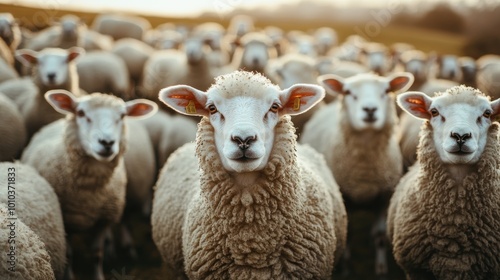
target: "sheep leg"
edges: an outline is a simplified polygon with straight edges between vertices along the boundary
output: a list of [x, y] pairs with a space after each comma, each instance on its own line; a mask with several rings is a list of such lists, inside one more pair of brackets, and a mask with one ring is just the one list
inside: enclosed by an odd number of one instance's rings
[[387, 253], [387, 245], [388, 243], [386, 235], [386, 219], [387, 219], [385, 211], [378, 214], [377, 220], [376, 220], [372, 229], [372, 235], [374, 239], [375, 243], [376, 252], [375, 261], [375, 274], [382, 278], [387, 275], [388, 270]]
[[110, 230], [110, 225], [98, 225], [93, 232], [92, 249], [92, 258], [94, 273], [93, 279], [98, 280], [104, 280], [103, 267], [103, 261], [104, 243], [106, 235], [106, 232]]
[[73, 258], [73, 251], [69, 241], [70, 239], [69, 234], [66, 239], [66, 254], [67, 262], [65, 268], [64, 275], [63, 279], [68, 280], [74, 280], [75, 278], [74, 273], [72, 268]]

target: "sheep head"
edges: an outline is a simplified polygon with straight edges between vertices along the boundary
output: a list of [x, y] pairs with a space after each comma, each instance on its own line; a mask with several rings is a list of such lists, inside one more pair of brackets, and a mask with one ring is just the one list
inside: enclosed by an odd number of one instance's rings
[[359, 74], [345, 79], [332, 74], [328, 74], [318, 77], [318, 82], [324, 86], [330, 94], [334, 95], [339, 94], [343, 95], [343, 104], [347, 112], [349, 121], [352, 128], [358, 131], [368, 130], [366, 129], [378, 130], [382, 129], [386, 123], [387, 119], [391, 118], [388, 107], [392, 105], [393, 100], [390, 96], [391, 93], [396, 93], [404, 91], [410, 87], [414, 79], [412, 73], [402, 72], [385, 77], [372, 74]]
[[27, 67], [34, 67], [32, 71], [39, 71], [36, 74], [44, 85], [48, 87], [55, 88], [65, 84], [69, 79], [70, 72], [69, 69], [69, 65], [79, 57], [85, 53], [84, 49], [77, 47], [73, 47], [67, 50], [56, 48], [47, 48], [39, 52], [27, 49], [24, 49], [16, 51], [16, 58]]
[[297, 84], [289, 88], [282, 90], [262, 75], [243, 71], [237, 71], [217, 78], [216, 83], [206, 92], [184, 85], [174, 86], [162, 89], [158, 98], [167, 105], [182, 114], [207, 117], [214, 129], [215, 143], [224, 168], [229, 172], [246, 173], [262, 170], [267, 164], [273, 146], [276, 126], [281, 115], [297, 115], [305, 112], [324, 98], [324, 90], [319, 86], [307, 84]]
[[433, 135], [433, 141], [437, 152], [442, 162], [449, 164], [473, 164], [477, 162], [485, 148], [488, 130], [492, 122], [493, 117], [497, 115], [500, 111], [500, 98], [490, 103], [490, 99], [478, 90], [470, 87], [460, 86], [455, 86], [442, 93], [437, 93], [435, 97], [430, 97], [421, 92], [409, 92], [399, 95], [397, 101], [399, 106], [410, 114], [421, 119], [428, 120], [432, 127]]
[[63, 114], [74, 116], [75, 121], [78, 128], [78, 137], [84, 151], [90, 156], [99, 161], [112, 161], [120, 152], [120, 144], [123, 136], [124, 120], [125, 116], [133, 117], [150, 116], [157, 110], [157, 105], [152, 101], [141, 99], [125, 102], [119, 98], [111, 95], [96, 93], [81, 97], [74, 96], [71, 92], [64, 90], [52, 90], [45, 93], [45, 98], [50, 105], [57, 111]]

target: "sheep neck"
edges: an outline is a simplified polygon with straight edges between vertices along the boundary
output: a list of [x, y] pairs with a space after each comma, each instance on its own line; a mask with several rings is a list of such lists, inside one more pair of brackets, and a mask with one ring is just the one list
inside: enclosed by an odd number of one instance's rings
[[295, 207], [301, 207], [290, 203], [281, 203], [285, 201], [298, 201], [298, 188], [295, 180], [289, 180], [300, 174], [296, 161], [296, 137], [293, 132], [293, 125], [289, 117], [282, 117], [275, 129], [275, 143], [268, 164], [262, 171], [251, 175], [254, 184], [241, 184], [230, 174], [224, 169], [219, 157], [214, 140], [214, 131], [207, 118], [203, 118], [198, 126], [197, 141], [197, 151], [201, 172], [201, 196], [205, 197], [210, 209], [215, 212], [215, 216], [226, 217], [233, 223], [252, 223], [265, 224], [272, 219], [272, 215], [277, 211], [288, 213], [293, 213]]
[[[420, 191], [425, 197], [432, 198], [426, 204], [430, 203], [449, 214], [457, 214], [457, 210], [461, 213], [466, 214], [472, 210], [481, 213], [490, 209], [492, 205], [487, 205], [495, 200], [490, 198], [494, 193], [498, 198], [500, 195], [500, 190], [498, 184], [500, 180], [500, 157], [498, 157], [498, 151], [500, 151], [500, 143], [498, 139], [499, 123], [493, 123], [489, 129], [487, 143], [484, 151], [478, 162], [474, 165], [465, 167], [463, 166], [452, 167], [441, 162], [433, 142], [433, 131], [431, 126], [427, 120], [422, 128], [419, 146], [418, 155], [420, 166], [419, 180], [420, 184]], [[454, 177], [458, 172], [459, 178]]]
[[96, 190], [104, 187], [110, 180], [123, 155], [126, 145], [125, 134], [125, 126], [123, 130], [120, 145], [120, 153], [112, 160], [108, 162], [102, 162], [87, 154], [81, 144], [78, 134], [78, 127], [74, 115], [69, 115], [66, 120], [66, 124], [64, 130], [64, 143], [70, 164], [67, 165], [74, 183], [73, 188], [92, 190]]

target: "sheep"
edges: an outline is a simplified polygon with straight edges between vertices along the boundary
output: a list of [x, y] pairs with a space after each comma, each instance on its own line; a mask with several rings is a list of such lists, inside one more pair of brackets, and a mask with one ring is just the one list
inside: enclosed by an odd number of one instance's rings
[[272, 43], [276, 49], [277, 57], [283, 56], [283, 55], [287, 53], [288, 43], [287, 38], [286, 40], [284, 32], [281, 28], [274, 26], [266, 26], [263, 32], [271, 39]]
[[0, 161], [10, 161], [19, 157], [21, 152], [25, 145], [27, 139], [26, 136], [26, 131], [22, 116], [14, 102], [5, 96], [0, 91], [0, 118], [1, 122], [0, 127], [0, 135], [2, 135], [0, 139]]
[[425, 120], [421, 130], [418, 154], [418, 161], [400, 181], [391, 200], [388, 215], [388, 236], [393, 245], [393, 253], [396, 260], [406, 273], [408, 279], [500, 279], [500, 171], [500, 161], [498, 155], [500, 150], [498, 122], [493, 122], [494, 117], [500, 113], [500, 99], [492, 101], [479, 90], [461, 85], [430, 97], [421, 92], [408, 92], [398, 96], [398, 105], [413, 116]]
[[62, 117], [55, 111], [43, 100], [43, 94], [52, 89], [64, 89], [68, 90], [80, 96], [78, 76], [75, 63], [78, 57], [82, 56], [86, 52], [78, 47], [74, 47], [67, 50], [56, 48], [49, 48], [39, 52], [32, 51], [27, 49], [18, 50], [15, 57], [24, 64], [32, 67], [32, 79], [34, 83], [38, 88], [38, 92], [32, 95], [32, 99], [24, 99], [24, 109], [21, 110], [25, 123], [29, 139], [39, 129], [43, 126]]
[[[290, 53], [279, 58], [274, 62], [275, 66], [273, 66], [272, 72], [267, 75], [277, 81], [280, 88], [288, 88], [297, 83], [304, 83], [315, 84], [319, 73], [316, 71], [314, 59], [298, 53]], [[310, 118], [325, 102], [320, 102], [320, 103], [301, 115], [292, 116], [292, 120], [296, 129], [296, 133], [300, 136], [303, 130], [304, 125]]]
[[479, 90], [495, 99], [500, 97], [500, 82], [498, 81], [500, 76], [500, 60], [496, 61], [491, 61], [487, 64], [483, 62], [486, 66], [481, 67], [478, 72], [476, 78], [477, 87]]
[[391, 70], [392, 64], [392, 58], [390, 57], [388, 48], [384, 45], [380, 43], [372, 42], [368, 42], [363, 45], [361, 51], [360, 62], [365, 65], [371, 70], [380, 75], [384, 75], [388, 74]]
[[182, 85], [165, 88], [160, 91], [159, 98], [182, 114], [203, 116], [198, 126], [196, 143], [188, 143], [172, 154], [163, 168], [155, 189], [152, 217], [153, 239], [167, 265], [181, 277], [186, 273], [190, 279], [325, 279], [331, 275], [334, 264], [344, 248], [347, 221], [345, 210], [339, 190], [325, 163], [324, 158], [309, 147], [296, 144], [296, 137], [289, 115], [300, 114], [313, 106], [323, 98], [324, 90], [317, 85], [299, 84], [283, 90], [273, 84], [261, 74], [242, 71], [237, 71], [217, 78], [215, 84], [206, 92]]
[[[418, 143], [419, 139], [418, 137], [421, 125], [423, 124], [422, 120], [417, 119], [402, 111], [400, 115], [400, 120], [398, 132], [398, 140], [403, 158], [403, 169], [405, 173], [410, 166], [414, 164], [416, 160]], [[422, 85], [419, 90], [425, 93], [429, 96], [433, 96], [437, 92], [443, 92], [452, 87], [460, 85], [456, 82], [442, 79], [430, 79]]]
[[24, 114], [27, 106], [32, 102], [27, 100], [33, 99], [35, 95], [37, 95], [39, 91], [37, 86], [33, 82], [30, 77], [25, 77], [23, 78], [19, 78], [13, 79], [0, 83], [0, 93], [7, 97], [12, 101], [13, 101], [23, 117], [23, 123], [24, 121]]
[[83, 90], [90, 92], [101, 92], [115, 95], [125, 100], [132, 99], [129, 78], [129, 74], [127, 66], [123, 59], [119, 56], [113, 53], [105, 51], [93, 51], [81, 58], [76, 65], [80, 84]]
[[[19, 76], [15, 69], [14, 69], [10, 63], [5, 60], [1, 58], [0, 59], [0, 83], [2, 83], [6, 81], [18, 78]], [[0, 45], [4, 44], [1, 41], [0, 40]]]
[[475, 59], [471, 57], [465, 56], [463, 56], [459, 58], [460, 68], [461, 66], [462, 77], [461, 84], [472, 87], [476, 87], [476, 77], [478, 69], [478, 66]]
[[33, 37], [29, 39], [25, 46], [25, 48], [35, 51], [40, 51], [46, 48], [59, 48], [66, 49], [78, 46], [82, 46], [83, 35], [87, 29], [86, 25], [76, 15], [66, 14], [58, 22], [47, 28], [37, 33]]
[[223, 48], [223, 41], [225, 33], [225, 30], [223, 26], [217, 23], [213, 22], [206, 22], [195, 27], [193, 31], [193, 35], [202, 39], [204, 43], [210, 46], [211, 51], [207, 53], [207, 58], [208, 62], [211, 67], [221, 67], [226, 65], [230, 62], [229, 54], [226, 49]]
[[21, 42], [21, 30], [15, 19], [11, 13], [0, 13], [0, 37], [7, 45], [10, 49], [12, 53], [16, 50]]
[[322, 27], [315, 30], [314, 35], [316, 49], [319, 56], [326, 56], [330, 49], [331, 49], [338, 44], [338, 37], [337, 32], [333, 29], [329, 27]]
[[438, 55], [435, 57], [436, 63], [434, 67], [433, 76], [438, 79], [446, 79], [458, 82], [462, 81], [462, 74], [461, 69], [457, 55], [445, 54], [447, 55]]
[[305, 126], [300, 143], [308, 144], [324, 155], [327, 163], [340, 187], [349, 213], [358, 207], [371, 209], [379, 214], [373, 228], [375, 247], [377, 252], [375, 260], [375, 274], [380, 275], [387, 274], [385, 228], [385, 211], [391, 194], [399, 179], [403, 175], [401, 154], [396, 137], [397, 118], [395, 109], [394, 94], [406, 90], [413, 81], [413, 76], [406, 72], [399, 72], [386, 77], [370, 73], [357, 75], [346, 79], [333, 75], [325, 75], [318, 77], [318, 81], [331, 93], [341, 95], [341, 100], [329, 104], [318, 111]]
[[95, 31], [87, 29], [83, 33], [81, 43], [81, 47], [88, 51], [93, 51], [97, 50], [106, 51], [110, 51], [114, 45], [114, 41], [112, 37], [107, 35], [101, 34]]
[[[45, 248], [44, 244], [36, 234], [18, 218], [13, 222], [9, 211], [6, 204], [0, 203], [0, 221], [4, 226], [0, 227], [0, 241], [3, 246], [3, 250], [0, 258], [1, 264], [0, 278], [5, 279], [23, 279], [28, 280], [51, 279], [56, 279], [50, 263], [50, 257]], [[15, 239], [10, 237], [13, 231], [15, 235]], [[11, 251], [16, 257], [10, 257]], [[15, 246], [9, 245], [13, 242], [15, 242]], [[11, 223], [16, 223], [11, 227]]]
[[[65, 233], [61, 210], [57, 196], [51, 186], [36, 170], [29, 166], [18, 162], [14, 163], [9, 163], [5, 162], [0, 164], [0, 190], [1, 190], [0, 203], [10, 206], [9, 209], [15, 209], [15, 216], [18, 218], [36, 234], [45, 245], [45, 247], [50, 257], [50, 263], [55, 275], [57, 279], [63, 279], [66, 263], [66, 246]], [[9, 186], [9, 178], [13, 178], [15, 183]]]
[[205, 90], [208, 89], [213, 82], [215, 75], [213, 70], [209, 67], [206, 56], [208, 46], [204, 45], [200, 38], [188, 38], [184, 44], [182, 51], [174, 50], [165, 50], [155, 52], [146, 63], [144, 69], [140, 93], [142, 97], [152, 100], [157, 100], [157, 95], [160, 89], [164, 87], [180, 84], [188, 85]]
[[147, 30], [151, 29], [151, 25], [147, 19], [141, 17], [129, 15], [113, 14], [99, 14], [94, 20], [92, 24], [91, 29], [98, 32], [102, 34], [111, 36], [114, 40], [118, 40], [124, 38], [133, 38], [138, 40], [142, 40], [144, 35]]
[[170, 115], [160, 110], [150, 117], [141, 121], [147, 130], [151, 140], [156, 156], [157, 169], [159, 170], [163, 165], [172, 152], [184, 144], [195, 140], [195, 138], [197, 127], [195, 120], [181, 115]]
[[[341, 60], [337, 58], [333, 57], [317, 57], [316, 67], [319, 75], [329, 74], [333, 74], [339, 76], [343, 78], [347, 78], [358, 74], [371, 72], [371, 70], [366, 66], [357, 62], [351, 61]], [[328, 97], [328, 96], [324, 98], [328, 103], [333, 101], [333, 97]], [[332, 100], [329, 101], [328, 98]]]
[[419, 90], [425, 82], [427, 82], [431, 65], [431, 61], [426, 53], [419, 50], [409, 50], [404, 52], [399, 55], [399, 61], [401, 64], [403, 72], [404, 71], [412, 73], [414, 77], [414, 81], [409, 90]]
[[141, 41], [131, 38], [124, 38], [119, 40], [115, 43], [111, 52], [122, 58], [125, 63], [127, 67], [130, 79], [134, 85], [134, 86], [138, 86], [142, 78], [144, 66], [147, 61], [154, 51], [154, 49], [145, 43]]
[[[120, 220], [124, 206], [127, 181], [123, 157], [124, 150], [126, 146], [126, 127], [123, 120], [124, 117], [146, 116], [156, 110], [155, 104], [146, 100], [137, 100], [125, 102], [117, 97], [108, 94], [94, 93], [86, 96], [78, 97], [65, 90], [51, 90], [44, 95], [49, 104], [59, 112], [66, 115], [66, 119], [56, 121], [46, 126], [35, 135], [22, 154], [21, 162], [33, 166], [53, 187], [59, 199], [63, 215], [63, 220], [69, 241], [74, 233], [87, 232], [92, 239], [91, 247], [93, 259], [93, 279], [104, 279], [102, 272], [102, 265], [104, 233], [115, 223]], [[71, 247], [68, 243], [68, 262], [71, 262]], [[72, 264], [68, 264], [70, 272]]]

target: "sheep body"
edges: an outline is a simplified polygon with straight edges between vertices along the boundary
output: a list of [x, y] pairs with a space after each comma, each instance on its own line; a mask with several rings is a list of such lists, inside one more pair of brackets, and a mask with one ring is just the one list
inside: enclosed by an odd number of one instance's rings
[[[5, 279], [23, 279], [28, 280], [51, 279], [56, 279], [50, 263], [50, 257], [46, 250], [44, 243], [40, 239], [32, 230], [19, 219], [15, 220], [15, 249], [16, 259], [14, 272], [11, 271], [12, 267], [10, 262], [11, 260], [8, 255], [9, 251], [8, 243], [10, 239], [11, 229], [6, 226], [0, 228], [0, 241], [3, 245], [4, 253], [1, 255], [0, 278]], [[4, 226], [12, 223], [6, 204], [0, 203], [0, 220]]]
[[145, 43], [141, 41], [131, 38], [125, 38], [117, 41], [114, 45], [112, 51], [114, 53], [123, 59], [127, 67], [130, 78], [134, 83], [134, 85], [138, 85], [142, 78], [143, 69], [145, 64], [147, 60], [151, 55], [153, 53], [154, 49]]
[[114, 40], [118, 40], [124, 38], [133, 38], [138, 40], [142, 40], [144, 35], [147, 30], [151, 29], [151, 25], [148, 20], [144, 18], [135, 16], [128, 15], [112, 14], [99, 14], [92, 24], [92, 30], [96, 31], [102, 34], [111, 36]]
[[[45, 247], [50, 257], [50, 262], [55, 275], [58, 279], [62, 279], [64, 272], [66, 261], [66, 244], [65, 233], [61, 210], [57, 196], [51, 186], [44, 178], [40, 176], [36, 170], [29, 166], [17, 162], [15, 163], [0, 163], [0, 185], [2, 192], [0, 199], [0, 203], [8, 205], [9, 189], [15, 192], [15, 212], [17, 217], [36, 234], [45, 245]], [[8, 173], [14, 173], [16, 178], [14, 188], [8, 188]]]
[[22, 116], [17, 107], [10, 99], [6, 97], [0, 92], [0, 118], [2, 121], [0, 125], [0, 135], [3, 135], [0, 139], [0, 161], [10, 161], [19, 157], [22, 150], [26, 142], [26, 130]]

